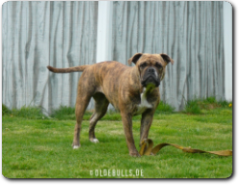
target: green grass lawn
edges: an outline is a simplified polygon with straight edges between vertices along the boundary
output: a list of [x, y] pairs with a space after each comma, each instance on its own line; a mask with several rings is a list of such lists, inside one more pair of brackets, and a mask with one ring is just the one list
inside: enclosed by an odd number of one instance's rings
[[[115, 113], [108, 114], [103, 120], [99, 121], [96, 127], [96, 136], [100, 142], [95, 144], [90, 142], [88, 138], [88, 130], [90, 113], [85, 114], [85, 119], [82, 124], [81, 141], [81, 147], [74, 151], [71, 146], [73, 137], [75, 121], [72, 112], [70, 112], [70, 117], [59, 118], [55, 117], [49, 118], [39, 115], [32, 117], [30, 112], [30, 116], [26, 116], [11, 112], [6, 113], [2, 118], [2, 172], [5, 177], [12, 178], [229, 178], [232, 174], [232, 157], [222, 157], [210, 154], [197, 154], [185, 153], [172, 147], [166, 147], [160, 151], [154, 156], [144, 156], [136, 158], [129, 156], [122, 125], [119, 114]], [[232, 149], [232, 108], [225, 106], [220, 106], [215, 108], [204, 108], [197, 114], [183, 112], [177, 113], [173, 112], [163, 113], [161, 108], [156, 112], [152, 126], [150, 130], [149, 138], [153, 139], [155, 145], [162, 142], [166, 142], [178, 144], [184, 146], [210, 151], [228, 149]], [[139, 138], [140, 116], [133, 118], [133, 132], [137, 149], [139, 149]]]

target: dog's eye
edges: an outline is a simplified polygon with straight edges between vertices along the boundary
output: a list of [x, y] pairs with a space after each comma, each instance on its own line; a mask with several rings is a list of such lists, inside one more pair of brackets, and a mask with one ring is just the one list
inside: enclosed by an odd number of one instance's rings
[[159, 69], [163, 68], [161, 67], [163, 66], [159, 63], [155, 63], [157, 64], [155, 66]]
[[140, 66], [141, 68], [145, 68], [147, 65], [147, 63], [142, 63]]

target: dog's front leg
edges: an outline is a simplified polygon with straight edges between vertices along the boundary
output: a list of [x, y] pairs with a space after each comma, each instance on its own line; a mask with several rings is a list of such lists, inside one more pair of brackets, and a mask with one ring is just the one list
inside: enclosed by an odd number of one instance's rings
[[140, 131], [140, 143], [139, 145], [141, 146], [142, 141], [148, 138], [149, 130], [153, 120], [154, 110], [152, 109], [150, 109], [148, 110], [142, 114], [141, 124]]
[[132, 115], [124, 112], [122, 113], [121, 114], [123, 123], [124, 131], [126, 137], [126, 141], [128, 146], [129, 151], [129, 155], [134, 156], [139, 156], [139, 154], [135, 146], [132, 130]]

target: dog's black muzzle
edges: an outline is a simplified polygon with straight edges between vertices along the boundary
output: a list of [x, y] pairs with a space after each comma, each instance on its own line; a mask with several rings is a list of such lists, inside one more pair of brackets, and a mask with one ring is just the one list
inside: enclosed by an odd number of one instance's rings
[[158, 77], [158, 76], [155, 75], [155, 69], [151, 67], [152, 68], [148, 68], [145, 73], [141, 82], [142, 86], [145, 87], [150, 84], [156, 85], [154, 86], [157, 87], [160, 85], [160, 81]]

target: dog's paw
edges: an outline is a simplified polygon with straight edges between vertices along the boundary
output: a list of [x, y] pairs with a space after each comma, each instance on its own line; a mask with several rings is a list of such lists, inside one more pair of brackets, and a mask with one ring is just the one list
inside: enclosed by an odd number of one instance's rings
[[133, 157], [140, 157], [140, 155], [138, 151], [134, 151], [136, 152], [130, 152], [129, 155]]
[[79, 145], [80, 146], [76, 145], [75, 145], [74, 144], [73, 149], [77, 149], [81, 146]]
[[94, 143], [98, 143], [100, 141], [96, 138], [91, 139], [89, 140]]

